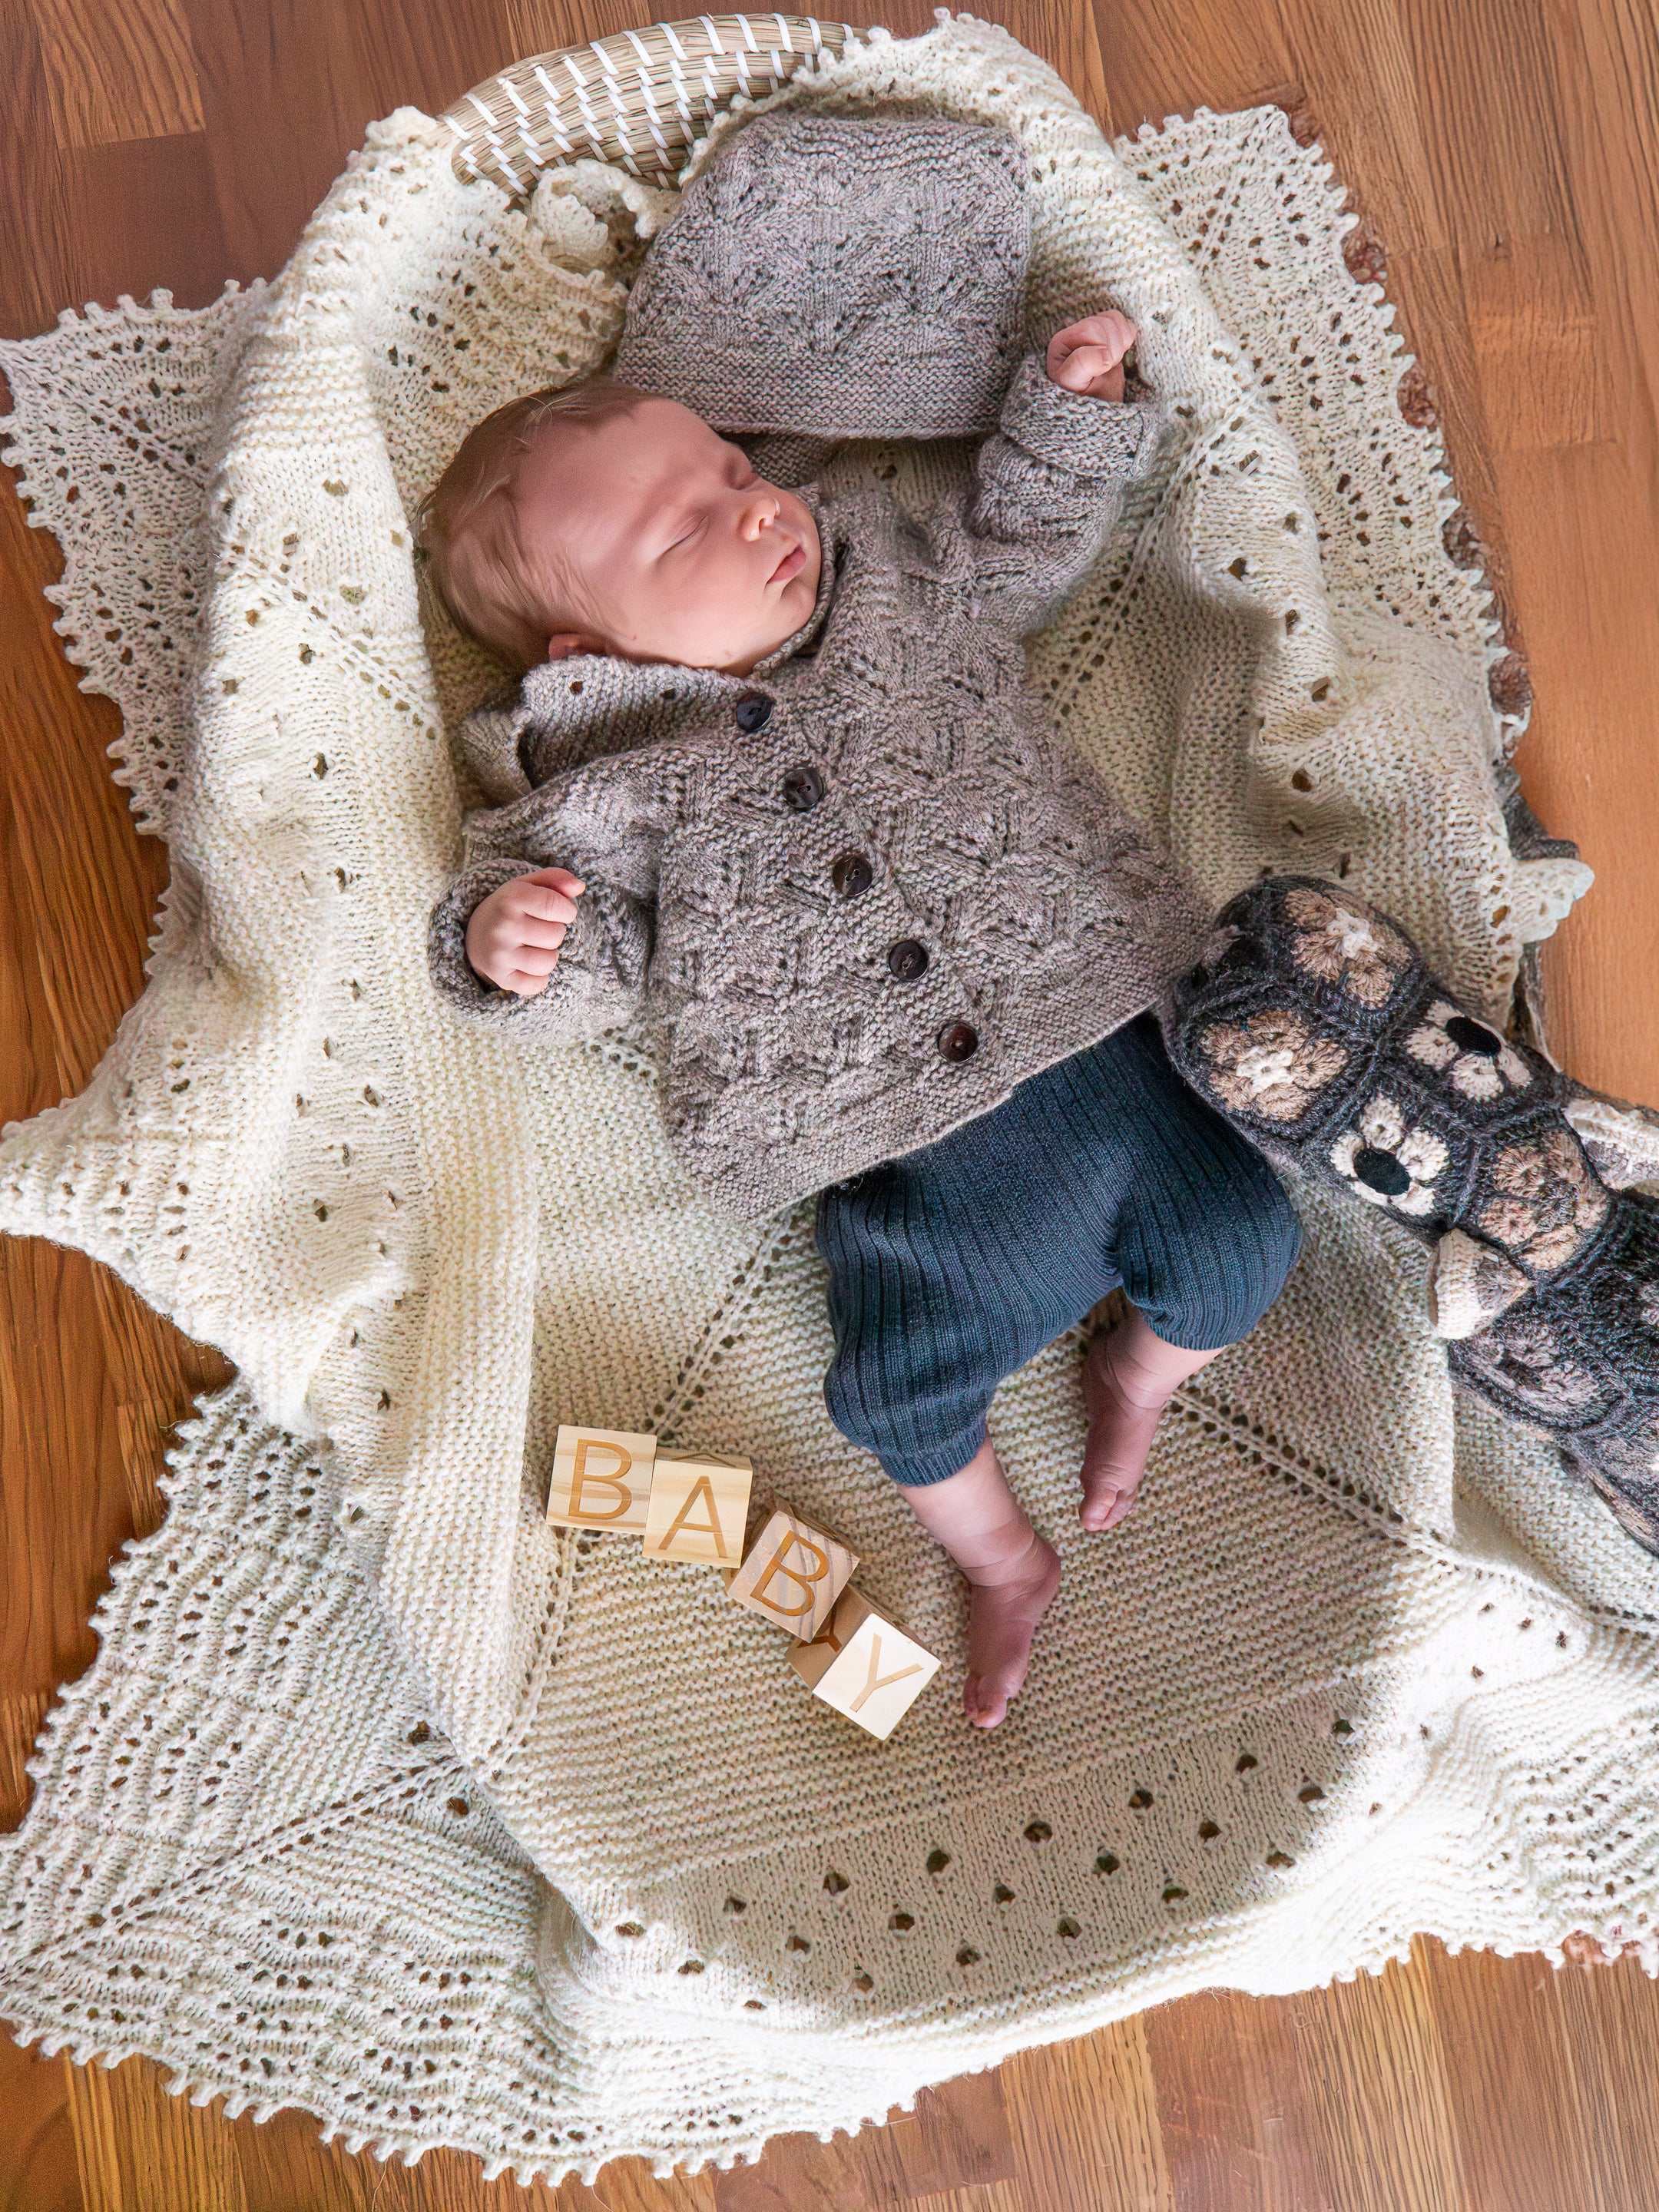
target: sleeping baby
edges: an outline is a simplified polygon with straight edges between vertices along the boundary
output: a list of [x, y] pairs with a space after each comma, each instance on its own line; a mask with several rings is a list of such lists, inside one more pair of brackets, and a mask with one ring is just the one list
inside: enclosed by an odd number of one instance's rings
[[434, 583], [461, 627], [526, 672], [513, 700], [470, 718], [465, 744], [488, 808], [469, 819], [466, 866], [432, 915], [434, 980], [457, 1011], [526, 1042], [568, 1042], [644, 1015], [660, 1029], [666, 1133], [678, 1160], [714, 1204], [739, 1216], [774, 1212], [815, 1192], [836, 1350], [824, 1394], [836, 1426], [876, 1455], [970, 1584], [966, 1712], [994, 1727], [1021, 1684], [1060, 1565], [1011, 1490], [986, 1428], [997, 1384], [1121, 1285], [1127, 1318], [1092, 1339], [1084, 1364], [1083, 1527], [1108, 1530], [1131, 1508], [1160, 1413], [1181, 1382], [1250, 1329], [1279, 1292], [1299, 1244], [1296, 1218], [1267, 1163], [1173, 1073], [1152, 1008], [1200, 945], [1208, 915], [1192, 887], [1072, 751], [1027, 677], [1024, 638], [1055, 612], [1100, 553], [1127, 483], [1149, 465], [1161, 427], [1157, 398], [1124, 386], [1134, 325], [1109, 309], [1068, 325], [1012, 366], [990, 434], [919, 446], [913, 495], [901, 501], [878, 447], [837, 444], [796, 489], [756, 474], [752, 453], [672, 396], [605, 376], [512, 402], [472, 430], [428, 501], [422, 532]]

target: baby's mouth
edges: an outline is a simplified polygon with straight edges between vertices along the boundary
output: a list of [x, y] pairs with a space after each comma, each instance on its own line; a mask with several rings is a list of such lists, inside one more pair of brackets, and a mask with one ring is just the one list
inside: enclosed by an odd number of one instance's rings
[[805, 550], [803, 544], [796, 542], [783, 556], [768, 580], [769, 584], [784, 584], [792, 580], [805, 564]]

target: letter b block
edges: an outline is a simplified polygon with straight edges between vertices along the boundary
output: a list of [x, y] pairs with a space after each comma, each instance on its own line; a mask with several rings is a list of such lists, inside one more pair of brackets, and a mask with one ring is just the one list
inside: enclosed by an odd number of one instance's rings
[[762, 1615], [800, 1641], [809, 1642], [819, 1633], [857, 1565], [859, 1557], [823, 1532], [781, 1510], [769, 1518], [738, 1571], [727, 1579], [727, 1595], [736, 1602]]
[[811, 1644], [793, 1645], [787, 1655], [790, 1664], [817, 1696], [878, 1738], [884, 1740], [938, 1670], [940, 1662], [873, 1609], [860, 1592], [849, 1587], [842, 1594], [830, 1622]]
[[556, 1525], [608, 1529], [632, 1535], [644, 1534], [658, 1444], [654, 1435], [562, 1424], [557, 1432], [546, 1518]]
[[750, 1462], [744, 1457], [659, 1449], [656, 1455], [643, 1536], [643, 1550], [653, 1559], [682, 1561], [731, 1568], [741, 1561], [752, 1477]]

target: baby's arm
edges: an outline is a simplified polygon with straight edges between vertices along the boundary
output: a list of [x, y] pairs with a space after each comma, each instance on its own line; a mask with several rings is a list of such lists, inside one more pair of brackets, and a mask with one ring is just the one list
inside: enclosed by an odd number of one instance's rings
[[1042, 362], [1034, 352], [1021, 365], [1004, 397], [1000, 428], [980, 446], [966, 517], [981, 579], [1025, 628], [1036, 627], [1069, 593], [1097, 556], [1119, 513], [1124, 487], [1149, 466], [1162, 428], [1163, 410], [1152, 397], [1127, 401], [1122, 362], [1137, 334], [1129, 319], [1115, 311], [1088, 318], [1054, 334]]
[[[616, 822], [615, 834], [606, 835], [608, 808], [561, 809], [541, 792], [469, 824], [470, 862], [432, 912], [428, 945], [433, 981], [459, 1013], [547, 1042], [574, 1042], [630, 1018], [644, 993], [653, 939], [658, 837], [639, 821]], [[553, 850], [580, 862], [580, 876], [553, 860]]]

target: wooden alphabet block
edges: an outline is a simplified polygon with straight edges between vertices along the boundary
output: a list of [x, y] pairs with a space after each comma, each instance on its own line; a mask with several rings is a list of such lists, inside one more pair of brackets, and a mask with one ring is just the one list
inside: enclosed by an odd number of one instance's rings
[[557, 1431], [547, 1517], [555, 1525], [609, 1529], [629, 1534], [644, 1534], [658, 1444], [655, 1435], [562, 1424]]
[[849, 1587], [842, 1593], [830, 1621], [811, 1643], [793, 1644], [787, 1654], [789, 1663], [816, 1695], [878, 1739], [884, 1740], [939, 1669], [940, 1662], [900, 1629], [877, 1613], [859, 1591]]
[[736, 1603], [755, 1611], [800, 1641], [810, 1642], [821, 1631], [858, 1564], [858, 1556], [822, 1530], [780, 1509], [773, 1512], [749, 1549], [739, 1569], [726, 1580], [727, 1594]]
[[643, 1540], [645, 1552], [653, 1559], [682, 1561], [730, 1568], [741, 1563], [752, 1474], [750, 1462], [743, 1456], [661, 1449], [656, 1455]]

